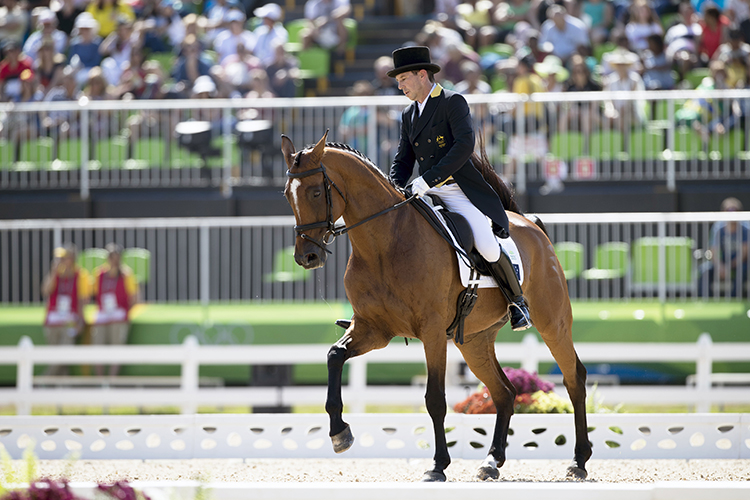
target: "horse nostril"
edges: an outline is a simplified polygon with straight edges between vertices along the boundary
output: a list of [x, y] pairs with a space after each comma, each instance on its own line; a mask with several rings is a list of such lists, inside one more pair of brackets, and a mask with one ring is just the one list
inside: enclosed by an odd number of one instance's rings
[[310, 253], [305, 256], [308, 265], [315, 264], [318, 262], [318, 256], [314, 253]]

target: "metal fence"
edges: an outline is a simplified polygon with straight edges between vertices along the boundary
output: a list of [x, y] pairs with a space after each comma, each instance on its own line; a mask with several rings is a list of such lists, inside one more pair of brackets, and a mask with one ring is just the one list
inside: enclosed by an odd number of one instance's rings
[[[298, 147], [318, 141], [329, 128], [329, 140], [343, 142], [365, 153], [384, 169], [388, 169], [396, 149], [400, 130], [400, 113], [409, 100], [399, 96], [274, 99], [115, 101], [89, 101], [24, 104], [0, 103], [0, 189], [77, 188], [85, 200], [94, 188], [221, 186], [227, 196], [234, 185], [283, 184], [285, 167], [280, 154], [280, 135], [287, 134]], [[687, 91], [538, 93], [530, 96], [507, 93], [466, 96], [473, 109], [473, 116], [495, 168], [515, 183], [518, 192], [525, 193], [528, 183], [560, 178], [569, 181], [614, 180], [663, 181], [671, 191], [679, 179], [750, 179], [750, 90], [717, 91]]]
[[[145, 248], [150, 254], [146, 281], [142, 283], [143, 299], [152, 302], [282, 300], [345, 300], [343, 276], [351, 249], [347, 238], [337, 238], [325, 267], [311, 272], [294, 274], [298, 269], [283, 250], [294, 244], [293, 217], [238, 217], [234, 218], [213, 218], [38, 220], [0, 221], [0, 303], [40, 303], [42, 279], [49, 270], [54, 247], [71, 241], [81, 250], [104, 247], [108, 242], [117, 242], [125, 248]], [[629, 299], [689, 300], [704, 298], [728, 300], [747, 298], [747, 261], [724, 275], [708, 270], [722, 260], [729, 262], [747, 245], [750, 228], [750, 212], [542, 214], [566, 274], [571, 297], [578, 300]], [[715, 240], [719, 247], [712, 247], [712, 231], [723, 236]], [[281, 278], [274, 271], [287, 272]]]

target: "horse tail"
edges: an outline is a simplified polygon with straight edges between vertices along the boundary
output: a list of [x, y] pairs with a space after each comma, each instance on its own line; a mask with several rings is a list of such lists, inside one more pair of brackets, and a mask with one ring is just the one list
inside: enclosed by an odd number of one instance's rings
[[514, 198], [512, 190], [505, 181], [500, 177], [492, 166], [485, 150], [483, 134], [479, 132], [479, 153], [473, 152], [471, 158], [472, 162], [479, 171], [485, 180], [499, 196], [505, 209], [523, 215], [523, 214]]
[[543, 221], [536, 215], [527, 216], [522, 212], [515, 199], [512, 191], [504, 179], [500, 177], [492, 166], [485, 150], [483, 134], [479, 133], [479, 153], [473, 151], [471, 159], [474, 165], [478, 167], [483, 177], [499, 196], [505, 209], [526, 217], [536, 225], [549, 237], [549, 234]]

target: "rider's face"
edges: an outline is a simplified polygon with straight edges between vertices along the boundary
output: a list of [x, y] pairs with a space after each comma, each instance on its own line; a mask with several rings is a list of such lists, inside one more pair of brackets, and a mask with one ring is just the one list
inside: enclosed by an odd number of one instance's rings
[[395, 77], [398, 83], [398, 88], [412, 101], [417, 100], [422, 101], [426, 97], [424, 89], [425, 85], [424, 82], [427, 78], [426, 71], [421, 70], [416, 72], [408, 71], [400, 74]]

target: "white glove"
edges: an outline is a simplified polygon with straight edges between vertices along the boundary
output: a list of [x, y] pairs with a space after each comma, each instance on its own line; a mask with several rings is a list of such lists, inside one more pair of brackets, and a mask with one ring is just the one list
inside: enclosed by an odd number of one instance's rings
[[412, 182], [411, 187], [411, 192], [417, 196], [417, 197], [422, 198], [430, 188], [424, 179], [420, 175]]

